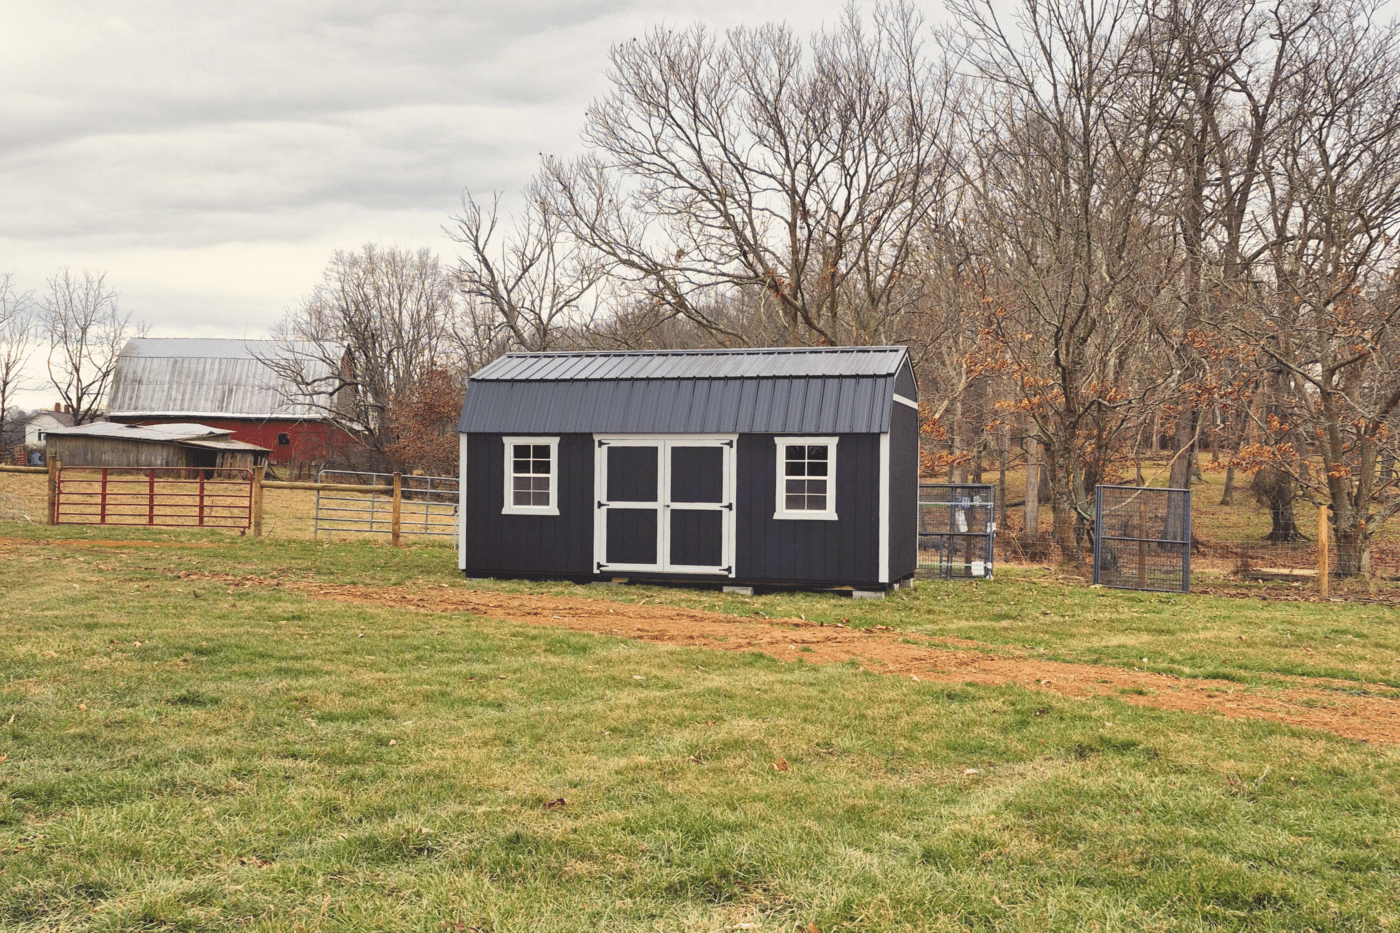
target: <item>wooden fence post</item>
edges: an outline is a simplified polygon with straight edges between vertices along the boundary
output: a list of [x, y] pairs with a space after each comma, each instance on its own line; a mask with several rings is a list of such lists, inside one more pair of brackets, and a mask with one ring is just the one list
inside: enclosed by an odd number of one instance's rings
[[59, 474], [61, 470], [61, 458], [55, 456], [49, 459], [48, 464], [47, 489], [47, 508], [48, 524], [55, 526], [58, 522], [58, 506]]
[[256, 465], [253, 470], [250, 507], [252, 512], [251, 518], [253, 537], [262, 537], [263, 499], [263, 482], [266, 469], [266, 465]]
[[392, 509], [391, 518], [391, 540], [394, 547], [400, 547], [401, 510], [402, 494], [402, 473], [397, 471], [393, 475]]
[[1319, 592], [1321, 596], [1325, 598], [1329, 596], [1329, 534], [1328, 508], [1325, 504], [1319, 506], [1318, 527]]

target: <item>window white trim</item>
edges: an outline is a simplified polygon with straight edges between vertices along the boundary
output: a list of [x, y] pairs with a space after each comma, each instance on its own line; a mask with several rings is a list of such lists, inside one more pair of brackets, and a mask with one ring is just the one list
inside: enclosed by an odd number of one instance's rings
[[[517, 515], [559, 515], [558, 500], [558, 437], [540, 437], [504, 436], [503, 441], [504, 473], [502, 514]], [[549, 496], [548, 505], [537, 505], [527, 506], [514, 504], [514, 490], [513, 449], [515, 445], [548, 446], [549, 450], [548, 490]], [[530, 474], [540, 476], [546, 474]]]
[[[838, 520], [836, 508], [837, 452], [838, 437], [775, 437], [775, 511], [773, 518], [777, 520]], [[787, 446], [826, 446], [828, 450], [827, 468], [826, 505], [825, 510], [797, 510], [786, 508], [786, 478], [785, 473], [786, 451]]]

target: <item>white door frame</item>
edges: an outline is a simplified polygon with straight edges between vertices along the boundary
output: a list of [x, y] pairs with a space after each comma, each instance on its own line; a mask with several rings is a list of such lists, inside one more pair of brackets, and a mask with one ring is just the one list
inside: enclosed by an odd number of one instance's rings
[[[619, 571], [637, 571], [735, 576], [735, 514], [737, 434], [649, 434], [607, 435], [595, 434], [593, 446], [595, 459], [594, 567], [600, 573]], [[676, 447], [699, 447], [712, 446], [723, 451], [722, 503], [674, 503], [678, 509], [700, 511], [712, 510], [721, 512], [722, 564], [714, 567], [670, 564], [670, 523], [667, 519], [671, 486], [671, 448]], [[604, 452], [608, 446], [645, 446], [658, 448], [658, 473], [657, 500], [653, 502], [618, 502], [618, 508], [654, 508], [657, 512], [657, 564], [611, 564], [606, 562], [606, 513], [611, 504], [607, 498], [607, 458]]]

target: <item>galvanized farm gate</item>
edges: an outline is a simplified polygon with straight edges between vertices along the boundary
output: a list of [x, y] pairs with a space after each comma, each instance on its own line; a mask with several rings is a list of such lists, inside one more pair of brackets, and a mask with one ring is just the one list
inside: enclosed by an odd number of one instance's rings
[[1095, 489], [1094, 583], [1117, 588], [1185, 593], [1190, 591], [1191, 496], [1188, 489], [1149, 488], [1100, 485]]
[[54, 471], [51, 518], [55, 524], [134, 525], [173, 527], [247, 529], [252, 525], [254, 505], [254, 476], [252, 470], [175, 467], [63, 467]]
[[992, 578], [994, 569], [995, 503], [995, 487], [989, 484], [919, 484], [918, 565], [920, 569], [932, 569], [936, 576], [947, 578]]
[[364, 493], [318, 489], [313, 524], [313, 537], [318, 537], [321, 531], [334, 532], [393, 534], [397, 522], [399, 533], [436, 536], [453, 536], [457, 535], [458, 478], [403, 474], [397, 508], [393, 488], [395, 474], [323, 470], [317, 474], [317, 484], [367, 487]]

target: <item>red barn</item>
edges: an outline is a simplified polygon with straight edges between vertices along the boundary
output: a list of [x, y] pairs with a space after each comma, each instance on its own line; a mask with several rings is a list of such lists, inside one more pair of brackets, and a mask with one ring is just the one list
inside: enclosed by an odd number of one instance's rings
[[[138, 338], [130, 340], [119, 356], [113, 375], [107, 419], [119, 423], [149, 425], [194, 422], [232, 432], [232, 438], [271, 450], [271, 464], [293, 474], [308, 472], [342, 455], [354, 438], [333, 423], [337, 397], [331, 390], [340, 383], [332, 367], [322, 360], [317, 345], [268, 340], [189, 338]], [[312, 397], [276, 370], [282, 367], [269, 361], [293, 361], [310, 384], [323, 379], [328, 392]]]

